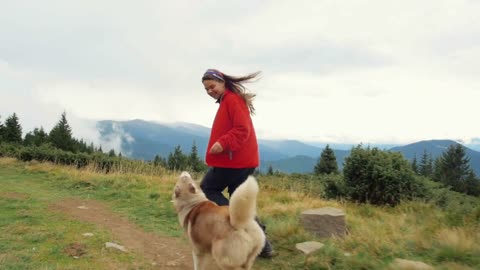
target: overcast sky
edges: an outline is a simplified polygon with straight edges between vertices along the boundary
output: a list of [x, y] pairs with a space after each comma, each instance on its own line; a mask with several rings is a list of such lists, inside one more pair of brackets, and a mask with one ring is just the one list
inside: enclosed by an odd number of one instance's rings
[[479, 113], [480, 87], [480, 1], [473, 0], [335, 1], [161, 1], [89, 1], [14, 1], [0, 0], [0, 122], [16, 111], [25, 133], [42, 125], [48, 132], [64, 110], [76, 136], [94, 140], [97, 135], [91, 121], [140, 119], [163, 122], [190, 122], [210, 127], [218, 105], [205, 93], [200, 80], [206, 68], [216, 68], [228, 74], [240, 75], [262, 70], [261, 80], [248, 86], [257, 96], [255, 103], [257, 114], [253, 118], [259, 138], [281, 138], [338, 143], [408, 143], [425, 139], [461, 139], [467, 141], [480, 135]]

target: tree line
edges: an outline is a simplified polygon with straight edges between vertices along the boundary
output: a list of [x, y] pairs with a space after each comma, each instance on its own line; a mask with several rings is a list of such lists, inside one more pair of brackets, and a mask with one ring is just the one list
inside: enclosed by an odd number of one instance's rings
[[[419, 163], [415, 157], [411, 162], [404, 158], [401, 153], [381, 150], [377, 148], [364, 147], [360, 145], [353, 148], [349, 156], [345, 159], [343, 171], [339, 171], [334, 151], [327, 145], [322, 151], [313, 169], [313, 175], [323, 182], [326, 197], [339, 198], [344, 198], [359, 202], [367, 202], [375, 204], [382, 204], [395, 205], [402, 201], [424, 196], [428, 191], [424, 181], [432, 181], [451, 190], [473, 196], [480, 196], [480, 182], [470, 165], [470, 160], [465, 153], [465, 147], [459, 144], [452, 144], [435, 161], [425, 150]], [[266, 175], [281, 174], [269, 165]]]
[[34, 128], [34, 130], [27, 133], [23, 139], [22, 134], [22, 128], [18, 116], [14, 113], [6, 119], [4, 125], [2, 122], [0, 117], [0, 142], [9, 143], [16, 145], [33, 146], [40, 146], [46, 144], [50, 144], [54, 147], [61, 150], [73, 152], [73, 153], [82, 152], [86, 153], [103, 152], [100, 145], [97, 149], [92, 142], [89, 146], [83, 139], [78, 140], [72, 136], [72, 129], [68, 123], [65, 112], [63, 112], [60, 119], [57, 124], [53, 127], [51, 131], [47, 133], [42, 127], [38, 128]]
[[[88, 144], [82, 139], [78, 140], [72, 136], [72, 129], [68, 123], [66, 114], [64, 111], [57, 123], [48, 133], [41, 127], [27, 133], [23, 139], [22, 134], [22, 128], [18, 116], [14, 113], [5, 119], [5, 123], [0, 117], [0, 156], [12, 156], [27, 161], [35, 159], [41, 161], [49, 161], [69, 165], [75, 165], [80, 168], [85, 166], [93, 162], [103, 171], [108, 173], [113, 167], [121, 167], [121, 163], [129, 163], [127, 157], [123, 157], [120, 151], [117, 155], [113, 149], [109, 150], [108, 153], [104, 153], [101, 146], [96, 147], [93, 143]], [[180, 146], [176, 146], [174, 150], [165, 158], [158, 155], [151, 161], [146, 161], [151, 165], [171, 170], [190, 170], [196, 172], [204, 171], [207, 167], [199, 157], [197, 148], [194, 141], [190, 154], [185, 153], [181, 150]]]
[[[343, 171], [339, 171], [334, 151], [328, 145], [323, 149], [314, 169], [314, 175], [338, 175], [338, 177], [326, 177], [325, 191], [329, 197], [344, 197], [355, 201], [379, 204], [397, 205], [401, 200], [410, 199], [425, 192], [425, 188], [419, 178], [432, 180], [452, 190], [474, 196], [480, 196], [480, 181], [470, 167], [470, 161], [462, 145], [456, 144], [449, 147], [441, 156], [434, 160], [425, 150], [420, 161], [415, 158], [410, 162], [397, 152], [385, 151], [360, 145], [353, 148], [349, 156], [345, 160]], [[13, 156], [25, 161], [35, 160], [52, 162], [69, 165], [74, 165], [80, 168], [92, 163], [103, 172], [108, 173], [114, 168], [143, 167], [142, 161], [136, 161], [123, 157], [121, 153], [117, 155], [113, 149], [104, 154], [100, 145], [97, 149], [92, 143], [88, 144], [84, 141], [73, 138], [72, 131], [64, 112], [55, 126], [48, 133], [41, 127], [29, 132], [22, 139], [22, 128], [19, 122], [18, 116], [14, 113], [6, 119], [3, 124], [0, 118], [0, 156]], [[208, 168], [199, 157], [194, 141], [190, 153], [184, 153], [178, 144], [167, 157], [156, 156], [152, 161], [146, 161], [147, 165], [176, 171], [189, 170], [196, 172], [203, 172]], [[270, 165], [267, 175], [276, 174]]]

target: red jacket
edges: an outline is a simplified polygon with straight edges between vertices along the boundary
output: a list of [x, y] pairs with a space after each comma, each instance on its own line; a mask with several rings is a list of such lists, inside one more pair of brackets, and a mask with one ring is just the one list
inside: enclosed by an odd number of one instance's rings
[[[248, 107], [242, 97], [226, 89], [220, 100], [220, 104], [215, 117], [212, 127], [205, 160], [208, 166], [212, 167], [233, 168], [256, 168], [259, 164], [259, 157], [258, 146], [255, 132]], [[218, 141], [223, 146], [223, 153], [214, 154], [210, 154], [209, 151], [213, 144]]]

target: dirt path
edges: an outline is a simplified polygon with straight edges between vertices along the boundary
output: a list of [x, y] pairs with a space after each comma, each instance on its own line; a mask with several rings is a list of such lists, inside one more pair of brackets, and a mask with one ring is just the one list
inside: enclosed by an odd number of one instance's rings
[[91, 223], [96, 224], [105, 229], [109, 230], [117, 243], [125, 247], [129, 252], [133, 252], [139, 256], [143, 256], [148, 261], [149, 261], [159, 269], [173, 269], [178, 270], [189, 269], [193, 269], [191, 254], [191, 250], [186, 243], [183, 243], [179, 240], [169, 237], [164, 237], [151, 233], [146, 232], [138, 226], [129, 221], [125, 218], [114, 213], [105, 205], [100, 202], [91, 200], [70, 199], [61, 201], [51, 205], [51, 210], [65, 214], [74, 219]]

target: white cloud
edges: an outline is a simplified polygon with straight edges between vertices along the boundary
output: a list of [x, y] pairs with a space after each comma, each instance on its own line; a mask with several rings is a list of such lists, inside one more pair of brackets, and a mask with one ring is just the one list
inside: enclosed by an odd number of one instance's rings
[[140, 119], [168, 122], [182, 121], [210, 126], [217, 106], [204, 92], [200, 82], [202, 71], [213, 66], [233, 75], [263, 70], [263, 79], [249, 87], [257, 93], [255, 123], [260, 136], [280, 138], [327, 140], [333, 142], [409, 142], [421, 139], [446, 138], [467, 140], [480, 136], [474, 110], [480, 97], [480, 23], [477, 18], [480, 13], [480, 2], [463, 0], [432, 1], [313, 1], [247, 1], [229, 2], [207, 1], [139, 1], [132, 3], [86, 1], [70, 3], [47, 0], [26, 5], [20, 2], [4, 1], [0, 10], [0, 114], [3, 118], [16, 111], [26, 132], [41, 125], [47, 130], [55, 124], [65, 109], [75, 132], [96, 142], [97, 135], [90, 121], [109, 119], [117, 120]]
[[111, 128], [112, 128], [112, 132], [109, 132], [107, 136], [99, 137], [99, 142], [102, 146], [102, 150], [105, 152], [113, 150], [117, 153], [121, 153], [126, 156], [130, 156], [133, 154], [121, 146], [123, 141], [130, 143], [134, 142], [134, 138], [128, 133], [124, 131], [121, 127], [114, 123]]

